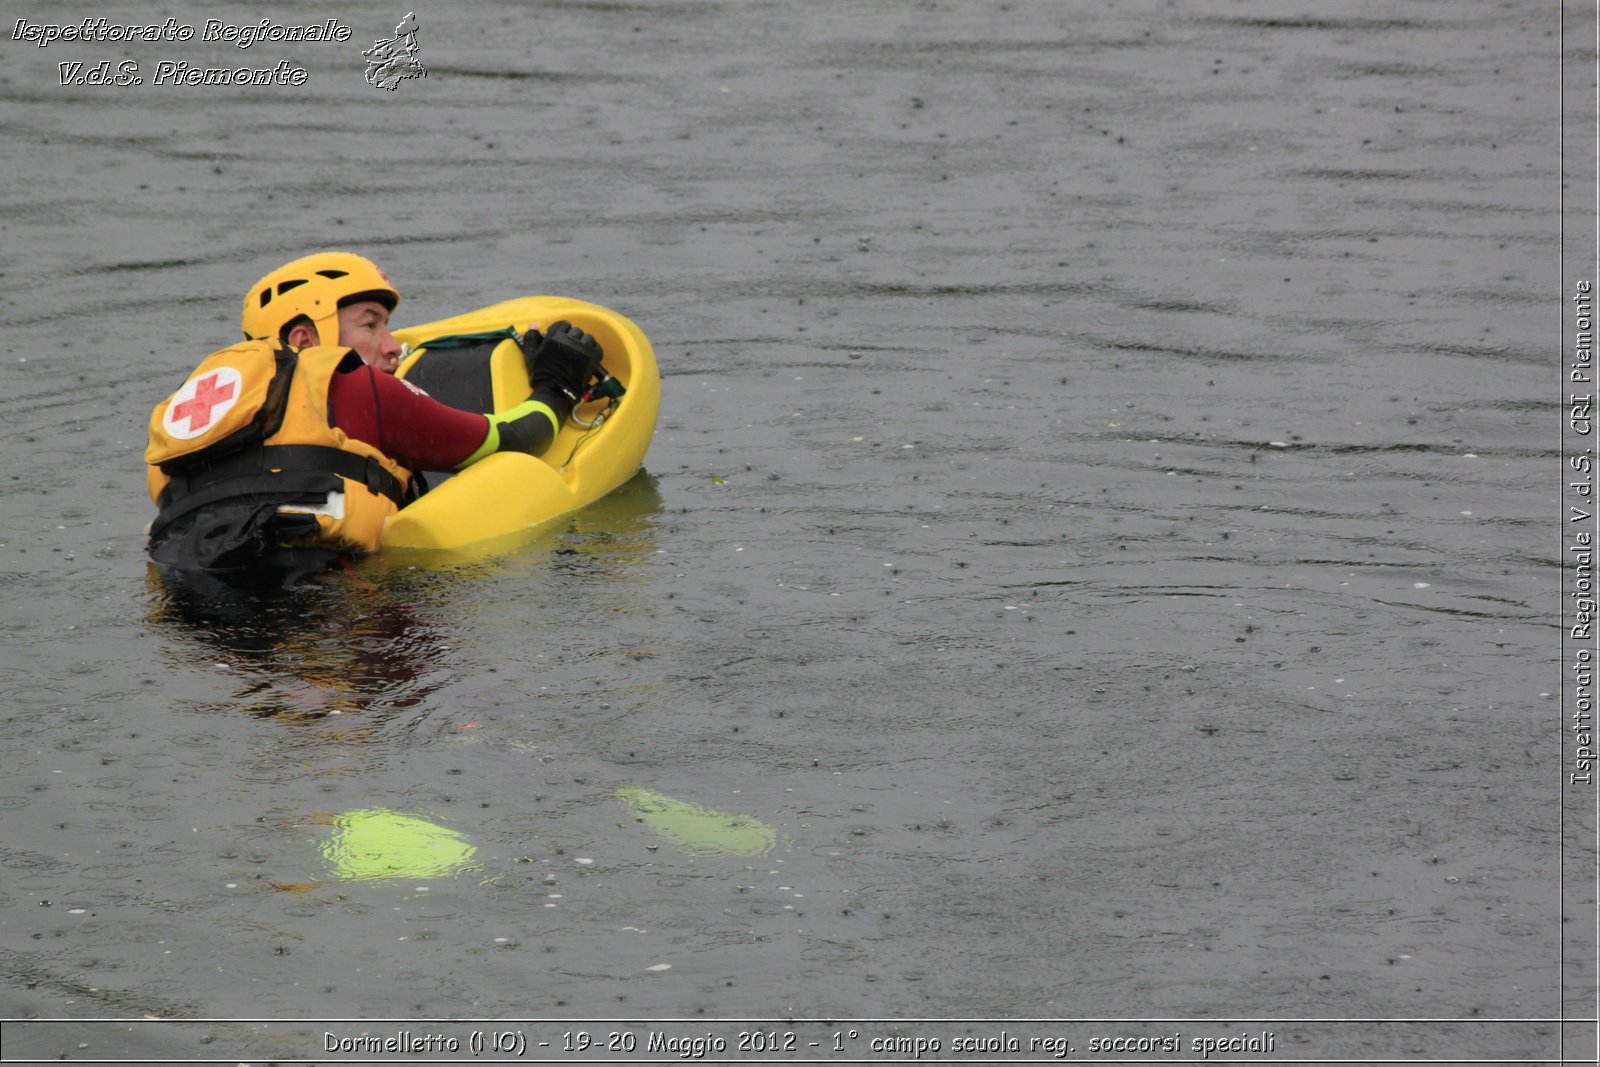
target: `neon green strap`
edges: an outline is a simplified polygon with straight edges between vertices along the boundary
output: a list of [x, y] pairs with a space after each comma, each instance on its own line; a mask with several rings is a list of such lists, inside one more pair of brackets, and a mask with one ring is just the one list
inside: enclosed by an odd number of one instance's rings
[[492, 415], [485, 415], [488, 425], [486, 437], [477, 449], [467, 457], [456, 465], [457, 470], [463, 469], [498, 451], [500, 443], [498, 425]]
[[[541, 401], [531, 399], [503, 412], [486, 414], [488, 429], [484, 440], [474, 452], [456, 466], [458, 470], [477, 462], [489, 455], [502, 450], [521, 451], [536, 455], [544, 450], [560, 430], [560, 420], [552, 408]], [[547, 433], [539, 423], [526, 421], [536, 415], [541, 416], [550, 425]]]

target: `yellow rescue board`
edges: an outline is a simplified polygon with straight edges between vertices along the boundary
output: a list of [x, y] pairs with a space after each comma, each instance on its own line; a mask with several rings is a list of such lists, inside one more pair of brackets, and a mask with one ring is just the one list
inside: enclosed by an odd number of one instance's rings
[[[659, 374], [652, 347], [643, 332], [625, 316], [595, 304], [558, 296], [528, 296], [431, 323], [394, 330], [394, 336], [414, 350], [396, 373], [403, 378], [428, 357], [427, 342], [450, 335], [469, 334], [512, 327], [521, 332], [565, 319], [597, 339], [604, 350], [603, 368], [623, 385], [626, 394], [607, 412], [608, 401], [598, 398], [580, 406], [542, 458], [516, 453], [497, 453], [460, 472], [395, 514], [383, 535], [383, 549], [456, 549], [529, 530], [590, 504], [627, 482], [640, 468], [656, 425], [660, 392]], [[527, 398], [530, 385], [517, 343], [507, 339], [489, 357], [496, 411], [512, 408]], [[582, 426], [604, 413], [604, 421], [592, 428]]]

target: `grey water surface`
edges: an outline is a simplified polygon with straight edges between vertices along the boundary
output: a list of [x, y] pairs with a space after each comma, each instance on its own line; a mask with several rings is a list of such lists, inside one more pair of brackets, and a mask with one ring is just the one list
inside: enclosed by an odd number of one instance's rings
[[[373, 89], [359, 53], [406, 13], [365, 0], [337, 5], [349, 44], [0, 43], [4, 497], [0, 527], [1, 1015], [15, 1019], [1553, 1019], [1592, 1004], [1593, 989], [1562, 986], [1559, 492], [1559, 6], [1533, 3], [1071, 2], [489, 2], [417, 11], [424, 77]], [[422, 322], [527, 292], [568, 293], [624, 311], [653, 339], [663, 372], [662, 417], [641, 477], [611, 499], [513, 548], [453, 566], [380, 558], [278, 604], [187, 603], [146, 574], [143, 444], [150, 408], [234, 333], [243, 290], [275, 264], [326, 246], [372, 255], [405, 294], [395, 322]], [[337, 880], [323, 852], [340, 812], [403, 811], [471, 842], [473, 865], [432, 877]], [[309, 1056], [251, 1030], [114, 1030], [82, 1023], [21, 1032], [38, 1057]], [[1328, 1027], [1308, 1049], [1336, 1056], [1557, 1057], [1559, 1025], [1482, 1030], [1443, 1022], [1393, 1031]], [[302, 87], [62, 86], [58, 62], [105, 60], [306, 67]], [[618, 797], [635, 788], [772, 829], [775, 844], [755, 856], [674, 841]], [[184, 23], [305, 20], [309, 6], [182, 3], [162, 9]], [[6, 17], [65, 22], [61, 4], [20, 3]]]

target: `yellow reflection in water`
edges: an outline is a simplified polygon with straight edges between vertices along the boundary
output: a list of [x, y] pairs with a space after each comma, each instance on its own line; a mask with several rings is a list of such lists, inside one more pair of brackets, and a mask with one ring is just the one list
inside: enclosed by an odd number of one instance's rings
[[617, 791], [618, 798], [631, 808], [638, 820], [666, 839], [695, 855], [725, 854], [743, 856], [757, 856], [769, 851], [776, 845], [776, 834], [773, 829], [746, 815], [713, 810], [659, 793], [638, 788], [624, 788]]
[[472, 869], [476, 848], [460, 834], [417, 817], [384, 808], [348, 811], [332, 817], [333, 833], [321, 848], [333, 876], [340, 880], [364, 880], [445, 876]]

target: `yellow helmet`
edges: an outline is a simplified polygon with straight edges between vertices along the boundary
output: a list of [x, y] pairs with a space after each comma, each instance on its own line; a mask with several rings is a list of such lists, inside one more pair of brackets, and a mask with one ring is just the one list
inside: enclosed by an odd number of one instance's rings
[[372, 261], [348, 252], [321, 252], [298, 259], [267, 274], [248, 291], [243, 302], [242, 329], [246, 340], [261, 339], [281, 340], [289, 324], [303, 316], [310, 319], [317, 331], [320, 345], [339, 344], [338, 308], [365, 300], [377, 300], [393, 312], [400, 298], [388, 278]]

